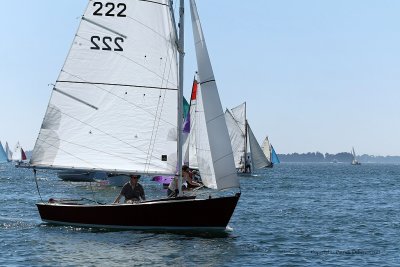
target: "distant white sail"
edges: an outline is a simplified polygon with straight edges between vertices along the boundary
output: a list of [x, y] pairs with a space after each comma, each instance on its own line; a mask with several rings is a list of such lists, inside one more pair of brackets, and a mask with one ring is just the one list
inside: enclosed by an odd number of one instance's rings
[[248, 130], [249, 142], [250, 147], [253, 170], [263, 168], [269, 166], [271, 163], [267, 158], [264, 153], [254, 135], [249, 125], [246, 126], [248, 126]]
[[[211, 64], [201, 26], [195, 2], [191, 0], [190, 3], [192, 19], [193, 34], [195, 42], [196, 54], [198, 70], [200, 90], [198, 94], [197, 105], [202, 105], [203, 109], [204, 121], [206, 133], [202, 138], [202, 143], [206, 150], [209, 146], [208, 156], [204, 155], [208, 152], [198, 150], [198, 163], [203, 182], [206, 186], [211, 188], [222, 189], [239, 187], [239, 181], [237, 175], [233, 157], [232, 149], [226, 124]], [[199, 126], [196, 128], [203, 128], [203, 126]], [[212, 181], [215, 180], [215, 186]]]
[[8, 162], [7, 155], [5, 151], [1, 142], [0, 140], [0, 163], [3, 163]]
[[[153, 1], [135, 1], [121, 2], [112, 10], [102, 8], [101, 2], [90, 1], [87, 9], [83, 17], [67, 58], [55, 85], [52, 94], [30, 163], [35, 166], [42, 166], [98, 170], [113, 170], [125, 172], [174, 174], [177, 164], [177, 117], [178, 71], [176, 38], [168, 0], [155, 0]], [[105, 16], [106, 12], [111, 12], [113, 16]]]
[[8, 142], [6, 142], [5, 149], [7, 156], [8, 161], [12, 161], [12, 152], [9, 147]]
[[12, 154], [12, 160], [15, 161], [22, 161], [22, 156], [21, 149], [22, 149], [19, 142], [18, 141], [14, 148], [14, 150]]
[[238, 123], [235, 119], [232, 114], [229, 110], [225, 110], [225, 118], [230, 138], [234, 157], [235, 165], [236, 169], [243, 169], [244, 167], [244, 160], [245, 150], [244, 152], [246, 136], [244, 131], [241, 128]]
[[246, 101], [238, 106], [231, 109], [232, 114], [235, 119], [235, 120], [243, 133], [247, 132], [246, 131]]
[[262, 145], [262, 149], [265, 155], [270, 162], [271, 160], [271, 148], [270, 143], [268, 137], [268, 135], [264, 140]]

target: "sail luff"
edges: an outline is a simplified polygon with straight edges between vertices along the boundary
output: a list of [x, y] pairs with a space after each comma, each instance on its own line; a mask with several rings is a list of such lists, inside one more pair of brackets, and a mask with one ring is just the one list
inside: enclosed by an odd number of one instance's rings
[[[191, 0], [190, 4], [192, 19], [193, 36], [195, 41], [196, 54], [201, 97], [204, 112], [204, 116], [207, 132], [209, 145], [210, 149], [209, 153], [212, 164], [208, 167], [214, 169], [210, 173], [215, 175], [216, 188], [221, 190], [228, 188], [239, 187], [239, 183], [234, 162], [232, 150], [227, 127], [212, 68], [200, 22], [195, 1]], [[200, 169], [202, 180], [204, 172]], [[199, 165], [201, 162], [198, 157]]]

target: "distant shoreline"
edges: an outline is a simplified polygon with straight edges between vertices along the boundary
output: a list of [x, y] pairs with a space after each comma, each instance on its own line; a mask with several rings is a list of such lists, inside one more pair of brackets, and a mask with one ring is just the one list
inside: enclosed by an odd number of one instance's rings
[[[347, 163], [352, 161], [352, 157], [351, 153], [346, 152], [342, 152], [335, 154], [331, 154], [327, 153], [323, 154], [319, 152], [306, 152], [308, 153], [277, 154], [281, 162], [299, 162], [297, 163], [306, 162], [312, 162], [331, 163], [329, 162], [336, 163]], [[380, 156], [368, 155], [364, 154], [356, 157], [359, 162], [364, 163], [400, 163], [400, 156]]]

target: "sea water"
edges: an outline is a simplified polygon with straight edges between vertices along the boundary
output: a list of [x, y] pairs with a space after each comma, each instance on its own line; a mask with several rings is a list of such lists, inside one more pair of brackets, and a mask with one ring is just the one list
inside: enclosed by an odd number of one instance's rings
[[[0, 165], [0, 266], [381, 266], [400, 266], [400, 189], [399, 185], [400, 165], [366, 164], [355, 166], [349, 164], [307, 164], [283, 163], [262, 171], [253, 176], [240, 178], [242, 196], [232, 217], [227, 231], [222, 233], [208, 233], [147, 231], [114, 231], [99, 229], [49, 225], [41, 222], [35, 203], [53, 197], [73, 198], [80, 197], [92, 198], [100, 202], [112, 203], [121, 189], [98, 184], [63, 182], [52, 172], [38, 172], [39, 196], [32, 170], [16, 168], [10, 163]], [[139, 181], [144, 187], [148, 198], [166, 195], [162, 186], [144, 177]]]

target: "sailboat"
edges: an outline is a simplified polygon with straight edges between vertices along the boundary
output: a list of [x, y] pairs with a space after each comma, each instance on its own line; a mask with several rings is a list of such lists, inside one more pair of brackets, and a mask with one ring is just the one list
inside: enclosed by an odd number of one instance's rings
[[[126, 174], [165, 175], [181, 175], [182, 157], [182, 118], [184, 37], [184, 1], [180, 0], [179, 19], [179, 40], [173, 14], [172, 1], [164, 0], [148, 1], [124, 1], [103, 3], [98, 1], [90, 1], [83, 16], [66, 60], [53, 89], [49, 104], [28, 166], [36, 171], [42, 169], [102, 171]], [[235, 209], [241, 194], [228, 133], [218, 92], [199, 18], [194, 0], [190, 0], [194, 41], [195, 44], [204, 120], [202, 125], [204, 134], [202, 155], [198, 156], [202, 165], [201, 174], [206, 187], [217, 190], [206, 196], [185, 196], [182, 192], [175, 198], [149, 200], [132, 204], [92, 204], [58, 200], [53, 198], [36, 204], [43, 222], [59, 224], [96, 227], [131, 229], [174, 229], [219, 230], [225, 229]]]
[[5, 151], [1, 142], [0, 140], [0, 163], [4, 163], [8, 162], [7, 155]]
[[354, 165], [361, 165], [361, 164], [356, 158], [356, 154], [353, 146], [352, 149], [351, 153], [353, 158], [351, 164]]
[[271, 164], [270, 160], [265, 155], [253, 133], [249, 124], [246, 118], [246, 101], [244, 103], [230, 110], [226, 109], [225, 114], [225, 118], [229, 133], [233, 152], [234, 154], [235, 166], [239, 174], [251, 174], [255, 170], [267, 167]]
[[25, 153], [19, 142], [17, 142], [16, 147], [15, 145], [14, 152], [12, 154], [12, 160], [17, 162], [21, 162], [27, 160], [26, 154]]
[[272, 168], [274, 164], [280, 163], [280, 161], [277, 154], [276, 154], [275, 150], [272, 145], [269, 141], [268, 137], [267, 135], [263, 142], [262, 147], [262, 149], [265, 155], [270, 162], [270, 165], [269, 165], [265, 167]]

